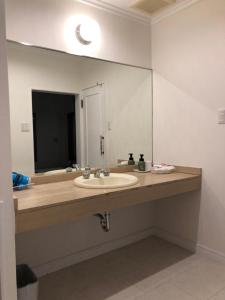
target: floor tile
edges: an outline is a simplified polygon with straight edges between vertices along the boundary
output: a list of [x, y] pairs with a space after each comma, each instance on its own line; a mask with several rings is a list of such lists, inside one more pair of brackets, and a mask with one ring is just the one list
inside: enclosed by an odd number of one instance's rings
[[224, 290], [217, 292], [219, 293], [215, 293], [217, 294], [215, 295], [209, 299], [212, 300], [225, 300], [225, 289], [223, 289]]
[[129, 287], [114, 294], [115, 295], [110, 295], [112, 296], [105, 298], [108, 300], [135, 300], [135, 298], [142, 294], [139, 290], [132, 286], [130, 287]]
[[184, 260], [189, 258], [193, 255], [186, 250], [154, 237], [151, 237], [136, 243], [125, 247], [80, 263], [51, 274], [47, 275], [40, 279], [40, 295], [39, 300], [78, 300], [82, 299], [89, 300], [118, 300], [122, 299], [127, 300], [139, 296], [169, 279], [172, 272], [170, 268]]
[[[145, 278], [134, 285], [142, 291], [145, 291], [153, 288], [158, 286], [164, 282], [170, 280], [175, 276], [181, 272], [185, 271], [187, 269], [191, 267], [189, 266], [196, 264], [201, 258], [197, 255], [192, 255], [184, 259], [177, 261], [173, 264], [171, 266], [171, 264], [167, 267], [165, 267], [165, 262], [163, 262], [165, 258], [167, 260], [168, 258], [159, 257], [159, 261], [155, 261], [153, 264], [154, 267], [154, 264], [158, 265], [158, 269], [162, 269], [161, 271], [157, 272], [155, 272], [150, 276], [145, 277]], [[163, 264], [165, 268], [160, 268]]]
[[194, 255], [187, 251], [181, 248], [157, 238], [152, 237], [142, 241], [94, 258], [45, 276], [40, 279], [40, 295], [39, 300], [122, 300], [165, 300], [225, 300], [225, 265], [219, 263], [200, 255]]
[[135, 300], [194, 300], [194, 298], [188, 294], [181, 290], [177, 287], [171, 284], [165, 283], [156, 288], [141, 296], [136, 297]]
[[190, 294], [197, 299], [204, 300], [208, 299], [211, 297], [225, 286], [225, 266], [215, 261], [203, 257], [198, 261], [194, 264], [192, 264], [185, 269], [184, 271], [174, 275], [171, 281], [174, 284], [178, 287], [184, 290]]

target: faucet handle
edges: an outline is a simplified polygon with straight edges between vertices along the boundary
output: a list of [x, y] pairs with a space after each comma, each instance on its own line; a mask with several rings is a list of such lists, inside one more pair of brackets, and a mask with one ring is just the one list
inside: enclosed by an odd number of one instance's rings
[[110, 176], [110, 169], [108, 168], [103, 169], [102, 171], [105, 177], [106, 176]]
[[91, 172], [91, 168], [89, 167], [85, 167], [84, 171], [82, 172], [84, 180], [85, 179], [89, 179], [90, 177]]

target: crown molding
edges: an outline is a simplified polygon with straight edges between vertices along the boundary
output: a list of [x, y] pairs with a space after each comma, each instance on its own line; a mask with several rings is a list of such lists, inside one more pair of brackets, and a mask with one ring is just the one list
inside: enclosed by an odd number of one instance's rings
[[165, 18], [171, 16], [184, 9], [202, 0], [183, 0], [185, 1], [181, 1], [175, 4], [171, 4], [170, 6], [165, 8], [158, 13], [154, 14], [151, 18], [151, 23], [152, 25], [156, 24], [161, 21]]
[[150, 16], [146, 16], [140, 13], [137, 13], [127, 9], [118, 7], [114, 5], [103, 2], [105, 1], [99, 0], [78, 0], [78, 2], [86, 4], [108, 12], [113, 13], [116, 15], [120, 16], [125, 17], [133, 21], [137, 21], [138, 22], [146, 25], [150, 25], [151, 23], [151, 18]]
[[114, 14], [120, 16], [125, 17], [131, 20], [136, 21], [143, 24], [148, 25], [152, 24], [153, 25], [159, 22], [165, 18], [171, 16], [184, 9], [202, 0], [180, 0], [178, 3], [172, 4], [170, 6], [163, 9], [159, 12], [152, 15], [153, 16], [148, 16], [125, 8], [121, 8], [111, 4], [104, 2], [104, 0], [78, 0], [78, 2], [83, 3]]

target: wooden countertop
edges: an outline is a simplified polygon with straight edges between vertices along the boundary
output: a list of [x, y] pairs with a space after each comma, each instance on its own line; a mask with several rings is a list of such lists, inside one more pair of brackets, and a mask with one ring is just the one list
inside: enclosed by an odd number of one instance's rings
[[35, 185], [30, 189], [15, 192], [14, 194], [18, 201], [17, 213], [21, 213], [25, 212], [53, 206], [58, 205], [68, 204], [69, 202], [80, 201], [86, 198], [89, 198], [101, 195], [115, 194], [119, 192], [128, 190], [130, 191], [138, 189], [144, 187], [184, 180], [192, 179], [198, 177], [198, 175], [180, 173], [162, 174], [163, 175], [147, 173], [130, 172], [126, 174], [131, 174], [136, 176], [139, 181], [136, 185], [128, 187], [116, 189], [90, 189], [80, 188], [74, 185], [73, 180], [47, 184]]
[[141, 203], [148, 201], [171, 196], [191, 191], [200, 189], [201, 185], [201, 169], [192, 169], [191, 173], [176, 172], [169, 174], [158, 174], [131, 172], [127, 173], [137, 176], [139, 180], [136, 185], [124, 188], [116, 189], [86, 189], [75, 186], [73, 180], [35, 185], [30, 189], [15, 192], [14, 196], [16, 199], [16, 224], [17, 232], [21, 232], [63, 222], [90, 215], [107, 210], [111, 210]]

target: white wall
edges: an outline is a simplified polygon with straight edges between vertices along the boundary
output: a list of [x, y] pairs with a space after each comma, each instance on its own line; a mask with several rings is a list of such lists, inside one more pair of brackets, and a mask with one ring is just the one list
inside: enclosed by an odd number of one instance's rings
[[[155, 160], [162, 162], [168, 162], [180, 165], [198, 166], [203, 168], [203, 182], [201, 199], [200, 222], [200, 227], [198, 239], [199, 244], [219, 252], [225, 255], [225, 241], [224, 237], [225, 225], [225, 187], [224, 183], [225, 173], [225, 161], [224, 157], [225, 149], [225, 125], [217, 125], [217, 109], [225, 106], [225, 87], [224, 83], [225, 65], [224, 55], [225, 49], [224, 29], [225, 25], [225, 0], [204, 0], [169, 17], [152, 26], [152, 35], [153, 67], [155, 71], [154, 84], [155, 96], [154, 103], [155, 121]], [[193, 229], [193, 221], [196, 229], [197, 217], [191, 213], [197, 211], [201, 195], [190, 195], [171, 199], [170, 205], [163, 209], [159, 202], [157, 207], [158, 226], [184, 239], [195, 240], [196, 234]], [[184, 199], [190, 203], [182, 207], [180, 203], [185, 203]]]
[[[74, 0], [55, 1], [49, 0], [30, 1], [26, 0], [16, 1], [18, 0], [7, 0], [7, 38], [15, 41], [26, 42], [36, 45], [54, 49], [76, 53], [81, 51], [84, 55], [96, 57], [103, 59], [148, 67], [151, 65], [150, 56], [150, 28], [149, 24], [144, 24], [134, 21], [129, 18], [119, 16], [113, 13], [84, 4]], [[81, 47], [72, 45], [74, 40], [74, 30], [71, 34], [71, 39], [72, 43], [67, 44], [65, 40], [65, 24], [71, 17], [85, 15], [95, 20], [99, 23], [101, 30], [101, 45], [99, 49], [89, 49], [89, 47]]]
[[[150, 160], [152, 155], [152, 110], [151, 87], [151, 71], [117, 64], [104, 62], [97, 60], [82, 58], [76, 56], [70, 55], [9, 43], [8, 48], [9, 76], [12, 152], [13, 170], [24, 173], [29, 175], [34, 173], [33, 135], [32, 122], [32, 89], [63, 92], [78, 94], [82, 93], [82, 88], [92, 86], [97, 82], [104, 82], [105, 97], [104, 95], [106, 122], [105, 123], [106, 133], [106, 142], [108, 146], [106, 150], [106, 160], [108, 165], [115, 165], [118, 159], [128, 159], [128, 153], [133, 152], [137, 160], [140, 153], [144, 153], [146, 159]], [[30, 132], [21, 132], [21, 123], [28, 123], [30, 126]], [[107, 131], [107, 124], [109, 120], [111, 124], [111, 130]]]
[[5, 20], [4, 1], [0, 0], [0, 92], [1, 90], [0, 97], [0, 151], [0, 299], [5, 300], [16, 300], [16, 275], [15, 266], [16, 268], [15, 259], [15, 222], [12, 195], [11, 167], [10, 154], [10, 131], [9, 108], [8, 82], [7, 73], [7, 60], [6, 49], [5, 26]]

